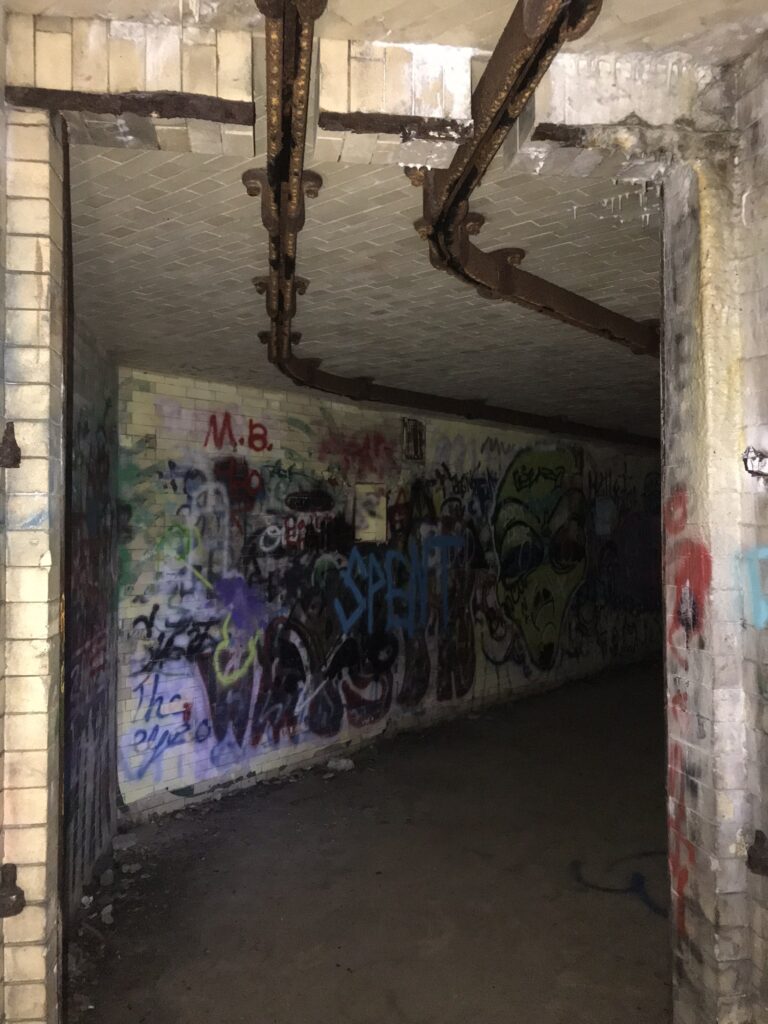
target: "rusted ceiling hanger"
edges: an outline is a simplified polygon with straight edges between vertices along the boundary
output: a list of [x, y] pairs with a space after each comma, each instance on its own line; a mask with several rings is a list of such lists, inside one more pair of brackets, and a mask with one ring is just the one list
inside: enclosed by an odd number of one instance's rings
[[[624, 317], [519, 269], [520, 250], [503, 249], [486, 254], [467, 240], [482, 220], [468, 211], [469, 198], [562, 44], [587, 31], [598, 14], [603, 0], [520, 0], [472, 97], [475, 130], [473, 140], [460, 146], [448, 170], [421, 170], [410, 176], [424, 186], [424, 217], [416, 225], [429, 244], [432, 264], [465, 280], [490, 297], [513, 301], [572, 325], [629, 346], [634, 352], [658, 352], [658, 336], [654, 329]], [[269, 236], [269, 274], [253, 282], [266, 299], [271, 328], [258, 336], [267, 346], [269, 360], [293, 382], [339, 396], [577, 436], [657, 447], [655, 439], [489, 405], [482, 401], [457, 399], [381, 385], [366, 377], [349, 378], [321, 370], [319, 359], [302, 359], [292, 353], [301, 336], [291, 330], [297, 295], [305, 292], [308, 282], [296, 275], [297, 239], [305, 218], [305, 196], [316, 197], [323, 184], [319, 174], [304, 170], [310, 75], [315, 22], [325, 9], [327, 0], [255, 0], [265, 18], [267, 78], [267, 168], [247, 170], [242, 177], [249, 195], [261, 197], [262, 220]]]
[[415, 225], [420, 235], [428, 241], [432, 266], [447, 271], [476, 288], [479, 294], [490, 299], [507, 300], [622, 345], [637, 354], [658, 356], [659, 338], [657, 326], [638, 322], [518, 268], [525, 252], [512, 247], [485, 252], [472, 243], [469, 236], [477, 234], [485, 218], [469, 212], [469, 201], [562, 45], [583, 36], [593, 25], [602, 7], [602, 0], [520, 0], [516, 7], [473, 94], [472, 109], [475, 131], [472, 139], [460, 145], [448, 169], [406, 168], [413, 183], [424, 187], [424, 215]]

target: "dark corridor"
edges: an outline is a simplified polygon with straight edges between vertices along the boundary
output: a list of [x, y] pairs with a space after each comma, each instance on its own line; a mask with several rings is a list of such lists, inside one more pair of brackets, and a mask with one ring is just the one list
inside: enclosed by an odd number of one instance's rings
[[540, 1024], [644, 1024], [669, 1020], [670, 989], [665, 846], [663, 689], [661, 668], [612, 669], [592, 680], [368, 748], [356, 756], [354, 771], [312, 770], [186, 811], [121, 837], [115, 884], [100, 891], [73, 955], [71, 1020], [104, 1024], [209, 1024], [213, 1021], [267, 1024], [433, 1024], [508, 1024], [530, 1020]]

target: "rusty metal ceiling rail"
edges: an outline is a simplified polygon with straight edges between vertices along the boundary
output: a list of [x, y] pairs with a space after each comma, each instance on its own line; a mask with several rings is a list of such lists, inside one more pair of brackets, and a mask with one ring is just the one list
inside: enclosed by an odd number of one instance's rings
[[267, 169], [250, 169], [242, 175], [249, 196], [261, 196], [262, 221], [269, 235], [269, 271], [267, 277], [253, 280], [257, 290], [265, 294], [271, 324], [270, 331], [259, 335], [267, 344], [270, 361], [280, 366], [291, 358], [292, 344], [299, 339], [291, 333], [291, 323], [296, 310], [296, 294], [306, 290], [307, 282], [296, 277], [297, 239], [305, 221], [305, 196], [316, 197], [322, 185], [321, 176], [304, 168], [310, 75], [315, 22], [325, 9], [327, 0], [255, 0], [265, 18], [267, 79]]
[[471, 195], [480, 184], [496, 154], [563, 44], [584, 35], [595, 22], [603, 0], [520, 0], [516, 7], [473, 94], [472, 109], [475, 128], [474, 137], [460, 145], [448, 169], [407, 168], [412, 184], [423, 185], [423, 216], [414, 224], [420, 235], [428, 241], [432, 265], [450, 273], [476, 288], [486, 298], [507, 300], [629, 348], [633, 353], [658, 356], [659, 338], [657, 326], [640, 323], [519, 268], [525, 252], [512, 247], [485, 252], [471, 242], [469, 236], [478, 233], [483, 219], [469, 212]]
[[[300, 358], [292, 353], [301, 336], [292, 330], [297, 294], [304, 294], [309, 283], [296, 275], [298, 236], [305, 221], [305, 197], [315, 197], [323, 185], [319, 174], [304, 169], [310, 75], [315, 21], [325, 10], [327, 0], [255, 0], [265, 18], [267, 77], [267, 167], [245, 171], [242, 178], [249, 195], [261, 198], [261, 216], [269, 237], [269, 273], [253, 282], [265, 299], [271, 328], [258, 336], [267, 346], [269, 360], [293, 382], [337, 396], [412, 408], [585, 438], [657, 448], [657, 439], [499, 407], [476, 400], [464, 400], [381, 385], [366, 377], [350, 378], [320, 370], [320, 360]], [[425, 217], [419, 228], [429, 240], [433, 262], [480, 287], [486, 293], [516, 301], [584, 329], [622, 341], [628, 324], [638, 330], [628, 347], [644, 351], [649, 344], [648, 329], [513, 267], [521, 257], [519, 249], [486, 254], [468, 243], [467, 235], [476, 230], [482, 218], [468, 213], [468, 199], [533, 89], [563, 42], [586, 30], [594, 19], [603, 0], [520, 0], [473, 98], [474, 139], [460, 147], [449, 170], [424, 172]], [[594, 324], [595, 310], [601, 319]]]

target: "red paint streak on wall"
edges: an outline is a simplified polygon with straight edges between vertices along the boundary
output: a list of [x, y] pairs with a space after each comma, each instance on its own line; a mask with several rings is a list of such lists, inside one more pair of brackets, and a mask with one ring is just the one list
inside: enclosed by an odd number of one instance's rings
[[[685, 901], [690, 877], [690, 870], [696, 865], [696, 848], [686, 836], [686, 816], [685, 771], [682, 745], [676, 738], [670, 744], [668, 775], [668, 801], [669, 867], [672, 884], [673, 912], [675, 927], [678, 938], [687, 938], [686, 911]], [[671, 702], [671, 714], [675, 723], [683, 728], [687, 711], [687, 695], [676, 692]]]
[[248, 513], [254, 508], [256, 500], [262, 489], [263, 483], [261, 475], [257, 469], [250, 468], [246, 459], [242, 457], [228, 456], [217, 460], [214, 464], [214, 474], [216, 481], [224, 485], [228, 495], [230, 506], [230, 516], [232, 523], [245, 533]]
[[[688, 498], [686, 488], [677, 488], [664, 506], [664, 524], [667, 537], [674, 538], [668, 546], [667, 565], [675, 587], [674, 601], [669, 619], [667, 641], [671, 656], [687, 671], [689, 662], [678, 650], [680, 630], [684, 635], [687, 650], [693, 637], [703, 633], [707, 600], [712, 580], [712, 559], [707, 547], [699, 541], [685, 536], [688, 526]], [[676, 691], [670, 702], [673, 738], [670, 743], [667, 786], [668, 800], [669, 866], [672, 885], [673, 915], [676, 933], [680, 940], [687, 938], [686, 901], [691, 873], [696, 864], [696, 848], [687, 836], [686, 774], [683, 744], [679, 737], [685, 735], [688, 716], [688, 696]]]
[[688, 661], [679, 652], [675, 644], [677, 633], [683, 629], [687, 648], [693, 636], [701, 633], [703, 629], [706, 600], [712, 580], [712, 563], [710, 554], [703, 544], [690, 540], [683, 540], [674, 545], [671, 556], [671, 562], [674, 568], [675, 600], [667, 638], [673, 655], [684, 669], [688, 669]]
[[686, 528], [688, 519], [687, 494], [685, 489], [680, 488], [674, 491], [665, 504], [664, 511], [664, 523], [667, 534], [674, 536], [681, 534]]
[[[667, 642], [672, 656], [684, 669], [688, 669], [688, 660], [680, 654], [677, 644], [678, 633], [682, 630], [685, 636], [685, 645], [687, 649], [693, 637], [702, 633], [703, 629], [707, 599], [712, 579], [712, 559], [707, 547], [701, 542], [690, 539], [682, 539], [675, 542], [669, 550], [667, 561], [673, 576], [675, 588], [675, 596], [667, 633]], [[680, 536], [688, 527], [688, 513], [687, 494], [684, 489], [677, 489], [666, 503], [664, 511], [664, 523], [668, 535]]]
[[319, 455], [321, 459], [337, 463], [344, 474], [354, 471], [360, 479], [370, 476], [378, 478], [395, 469], [394, 449], [390, 441], [379, 432], [365, 434], [360, 438], [333, 434], [325, 438], [320, 445]]

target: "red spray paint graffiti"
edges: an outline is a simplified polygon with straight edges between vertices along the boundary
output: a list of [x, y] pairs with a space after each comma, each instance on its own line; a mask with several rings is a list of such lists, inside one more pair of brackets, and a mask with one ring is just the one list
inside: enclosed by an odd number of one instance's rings
[[331, 434], [322, 441], [319, 452], [320, 458], [338, 465], [344, 475], [354, 472], [360, 480], [367, 478], [380, 479], [396, 469], [393, 444], [382, 434], [375, 432], [365, 434], [360, 437], [353, 437], [335, 434]]
[[273, 446], [269, 441], [268, 429], [265, 425], [252, 419], [247, 419], [247, 426], [244, 418], [241, 436], [237, 436], [231, 412], [227, 411], [220, 417], [215, 413], [210, 415], [208, 428], [203, 446], [207, 448], [211, 442], [216, 449], [220, 450], [227, 445], [236, 451], [240, 448], [246, 447], [254, 452], [259, 453], [272, 450]]
[[[680, 652], [681, 631], [688, 651], [694, 636], [702, 637], [707, 600], [712, 580], [712, 558], [705, 544], [684, 535], [688, 529], [688, 497], [685, 488], [677, 488], [664, 507], [664, 521], [668, 542], [667, 566], [675, 588], [674, 599], [669, 618], [667, 641], [671, 656], [683, 669], [688, 670], [688, 659]], [[696, 863], [696, 848], [687, 835], [687, 816], [686, 795], [687, 775], [681, 738], [686, 735], [688, 716], [688, 696], [677, 690], [671, 699], [670, 708], [672, 738], [669, 746], [668, 795], [669, 869], [672, 884], [673, 914], [677, 936], [680, 940], [687, 938], [686, 902], [691, 873]]]
[[675, 597], [667, 632], [667, 641], [671, 654], [684, 669], [688, 669], [688, 661], [680, 652], [677, 640], [681, 629], [685, 637], [685, 648], [689, 648], [693, 637], [702, 634], [703, 630], [706, 602], [712, 579], [712, 562], [710, 554], [704, 543], [680, 536], [688, 527], [688, 513], [687, 494], [684, 489], [677, 489], [667, 501], [664, 511], [664, 519], [667, 536], [681, 538], [669, 545], [667, 561], [675, 585]]
[[[686, 911], [686, 898], [691, 869], [696, 865], [696, 848], [686, 835], [686, 778], [682, 745], [676, 738], [670, 743], [668, 774], [668, 803], [669, 867], [672, 886], [673, 914], [677, 936], [681, 939], [687, 938]], [[671, 715], [676, 727], [684, 731], [687, 714], [687, 696], [676, 691], [671, 702]]]

